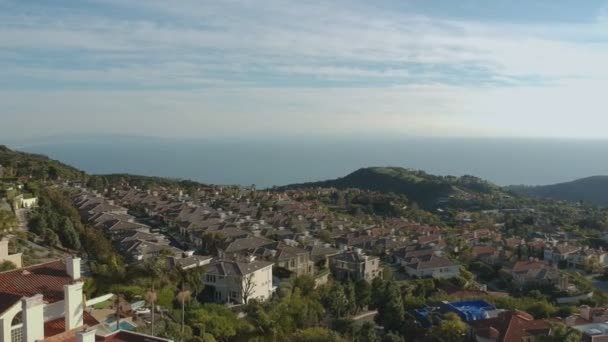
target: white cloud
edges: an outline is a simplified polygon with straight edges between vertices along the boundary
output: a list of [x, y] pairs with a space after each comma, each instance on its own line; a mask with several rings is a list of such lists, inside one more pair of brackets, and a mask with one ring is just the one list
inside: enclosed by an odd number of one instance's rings
[[[5, 79], [53, 82], [66, 90], [43, 91], [36, 86], [21, 85], [22, 90], [0, 90], [0, 117], [9, 117], [0, 133], [7, 134], [30, 122], [40, 122], [40, 128], [31, 130], [32, 135], [48, 130], [59, 132], [88, 130], [155, 135], [242, 134], [344, 134], [361, 132], [401, 134], [601, 136], [603, 97], [600, 90], [608, 88], [608, 68], [602, 68], [608, 58], [607, 29], [600, 20], [583, 24], [539, 24], [493, 23], [422, 16], [415, 13], [390, 13], [366, 3], [324, 3], [270, 1], [182, 2], [113, 0], [100, 2], [102, 6], [112, 6], [121, 16], [105, 16], [96, 11], [55, 9], [47, 14], [44, 9], [0, 14], [0, 71]], [[345, 82], [342, 89], [329, 81]]]

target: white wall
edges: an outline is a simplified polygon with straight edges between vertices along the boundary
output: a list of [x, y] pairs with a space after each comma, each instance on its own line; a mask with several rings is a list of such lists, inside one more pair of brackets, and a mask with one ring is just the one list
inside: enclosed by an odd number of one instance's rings
[[253, 299], [266, 300], [271, 296], [272, 292], [272, 264], [266, 267], [257, 271], [253, 275], [253, 280], [254, 284], [252, 293], [250, 294], [249, 299]]
[[57, 302], [45, 305], [44, 310], [44, 322], [56, 319], [62, 317], [64, 317], [65, 309], [65, 302], [63, 301], [59, 301]]
[[21, 314], [21, 308], [22, 310], [21, 302], [17, 302], [0, 316], [0, 325], [1, 323], [0, 332], [0, 342], [8, 341], [10, 342], [11, 330], [11, 324], [13, 319], [17, 314]]

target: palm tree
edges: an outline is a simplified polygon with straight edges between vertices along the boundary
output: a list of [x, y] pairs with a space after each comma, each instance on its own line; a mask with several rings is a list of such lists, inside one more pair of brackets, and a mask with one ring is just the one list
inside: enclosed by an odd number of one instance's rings
[[116, 330], [118, 331], [120, 328], [120, 321], [121, 315], [123, 312], [122, 304], [121, 302], [122, 296], [121, 294], [117, 294], [115, 297], [116, 313]]
[[181, 326], [181, 330], [182, 336], [184, 332], [185, 314], [185, 303], [190, 300], [191, 296], [191, 292], [182, 288], [182, 291], [178, 292], [177, 299], [180, 304], [181, 304], [182, 308]]
[[146, 301], [151, 304], [151, 335], [154, 336], [155, 331], [154, 327], [155, 323], [155, 303], [157, 299], [157, 295], [153, 285], [151, 289], [147, 292], [146, 297]]

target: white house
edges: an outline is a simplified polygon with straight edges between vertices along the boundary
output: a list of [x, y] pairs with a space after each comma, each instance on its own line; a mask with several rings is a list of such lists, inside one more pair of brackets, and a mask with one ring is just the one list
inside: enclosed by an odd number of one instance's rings
[[460, 275], [460, 266], [447, 258], [433, 254], [418, 257], [413, 259], [403, 267], [408, 275], [421, 278], [430, 277], [438, 279], [455, 277]]
[[83, 282], [80, 270], [80, 259], [69, 257], [64, 260], [58, 260], [0, 273], [0, 342], [31, 342], [42, 341], [53, 342], [57, 341], [68, 342], [130, 341], [168, 342], [166, 340], [122, 330], [111, 332], [101, 323], [84, 311]]
[[273, 274], [272, 270], [273, 264], [272, 262], [256, 260], [252, 258], [245, 262], [240, 262], [229, 260], [218, 260], [213, 262], [207, 266], [207, 271], [203, 277], [205, 285], [213, 289], [213, 300], [220, 303], [229, 303], [242, 304], [251, 299], [265, 300], [269, 299], [274, 291], [272, 281]]
[[37, 205], [38, 201], [37, 197], [28, 197], [23, 195], [19, 195], [14, 198], [15, 207], [20, 209], [22, 208], [26, 209], [34, 207]]

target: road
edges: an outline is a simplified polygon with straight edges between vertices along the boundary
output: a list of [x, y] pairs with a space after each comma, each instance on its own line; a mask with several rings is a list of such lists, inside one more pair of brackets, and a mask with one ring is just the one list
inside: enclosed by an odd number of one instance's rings
[[365, 322], [367, 321], [372, 322], [374, 321], [374, 317], [377, 315], [378, 311], [374, 310], [373, 311], [369, 311], [358, 315], [353, 317], [352, 319], [355, 321], [361, 322]]
[[19, 225], [18, 230], [28, 232], [29, 228], [27, 224], [27, 214], [29, 210], [27, 209], [16, 209], [15, 212]]

